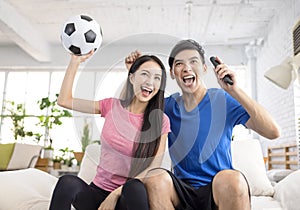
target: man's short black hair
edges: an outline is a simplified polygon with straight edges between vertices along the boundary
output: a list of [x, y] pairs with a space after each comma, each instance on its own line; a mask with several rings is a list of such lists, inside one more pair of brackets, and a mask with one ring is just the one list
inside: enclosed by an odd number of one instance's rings
[[205, 61], [204, 56], [205, 52], [201, 45], [197, 42], [191, 39], [186, 39], [188, 40], [182, 40], [177, 43], [173, 48], [170, 54], [168, 62], [170, 67], [171, 68], [172, 68], [175, 56], [180, 52], [184, 50], [189, 50], [189, 49], [198, 51], [199, 54], [203, 64], [205, 64]]

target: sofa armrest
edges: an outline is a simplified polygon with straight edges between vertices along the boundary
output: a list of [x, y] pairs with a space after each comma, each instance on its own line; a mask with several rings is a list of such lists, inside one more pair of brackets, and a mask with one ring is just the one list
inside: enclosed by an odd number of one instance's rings
[[31, 168], [26, 169], [11, 171], [0, 172], [0, 184], [1, 188], [0, 195], [0, 209], [47, 209], [52, 195], [53, 190], [58, 179], [55, 177], [47, 173], [37, 169]]

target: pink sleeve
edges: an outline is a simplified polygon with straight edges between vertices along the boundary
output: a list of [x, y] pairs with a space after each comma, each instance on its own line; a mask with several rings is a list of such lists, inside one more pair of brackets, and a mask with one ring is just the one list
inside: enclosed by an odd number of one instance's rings
[[170, 121], [167, 115], [165, 113], [163, 116], [162, 131], [161, 133], [164, 134], [166, 134], [170, 132], [171, 131], [170, 126]]
[[106, 115], [111, 109], [113, 101], [113, 98], [107, 98], [105, 99], [99, 100], [99, 107], [101, 112], [101, 116], [103, 117], [107, 116]]

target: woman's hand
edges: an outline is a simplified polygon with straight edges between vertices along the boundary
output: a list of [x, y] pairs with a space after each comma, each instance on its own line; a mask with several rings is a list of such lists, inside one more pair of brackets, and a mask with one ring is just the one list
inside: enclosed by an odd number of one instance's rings
[[84, 62], [94, 54], [94, 50], [91, 50], [88, 54], [82, 55], [78, 56], [80, 55], [71, 54], [71, 62], [73, 62], [79, 64]]
[[128, 71], [129, 71], [129, 70], [136, 59], [140, 57], [142, 55], [140, 51], [136, 50], [136, 51], [130, 53], [125, 59], [125, 64]]

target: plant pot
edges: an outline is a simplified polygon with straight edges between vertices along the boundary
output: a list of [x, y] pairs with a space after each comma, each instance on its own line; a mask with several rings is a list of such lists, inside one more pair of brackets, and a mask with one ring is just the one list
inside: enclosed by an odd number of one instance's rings
[[84, 152], [73, 152], [75, 158], [78, 164], [79, 163], [80, 164], [83, 158], [84, 154]]
[[47, 158], [52, 159], [53, 157], [53, 149], [44, 149], [43, 152], [43, 158]]
[[53, 164], [53, 168], [56, 169], [61, 169], [61, 163], [59, 162], [54, 162]]

